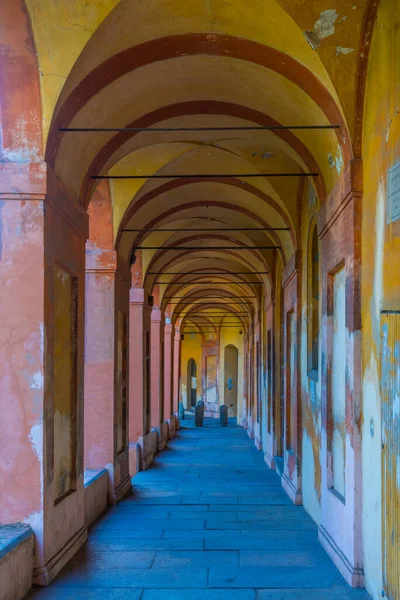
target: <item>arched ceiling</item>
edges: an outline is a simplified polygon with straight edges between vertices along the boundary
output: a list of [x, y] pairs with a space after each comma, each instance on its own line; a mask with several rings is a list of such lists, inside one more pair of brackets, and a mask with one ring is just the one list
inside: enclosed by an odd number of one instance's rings
[[[71, 197], [87, 207], [98, 182], [92, 176], [108, 176], [115, 246], [122, 261], [129, 264], [137, 248], [141, 249], [143, 285], [150, 294], [158, 288], [161, 307], [175, 320], [208, 313], [199, 320], [217, 327], [221, 319], [210, 314], [215, 306], [234, 313], [240, 306], [253, 319], [265, 297], [272, 294], [275, 269], [286, 264], [299, 247], [302, 203], [314, 192], [323, 204], [352, 156], [355, 80], [365, 0], [335, 0], [333, 4], [323, 0], [271, 0], [244, 1], [199, 0], [99, 0], [85, 1], [26, 0], [36, 48], [42, 99], [42, 137], [46, 145], [45, 158]], [[169, 131], [109, 131], [59, 132], [63, 128], [163, 128]], [[285, 126], [339, 126], [334, 129], [275, 129]], [[207, 131], [170, 131], [170, 128], [214, 128]], [[274, 130], [225, 129], [275, 126]], [[200, 274], [217, 269], [220, 275], [212, 277]], [[237, 176], [248, 173], [268, 175], [253, 178]], [[139, 179], [115, 179], [126, 175], [143, 177]]]

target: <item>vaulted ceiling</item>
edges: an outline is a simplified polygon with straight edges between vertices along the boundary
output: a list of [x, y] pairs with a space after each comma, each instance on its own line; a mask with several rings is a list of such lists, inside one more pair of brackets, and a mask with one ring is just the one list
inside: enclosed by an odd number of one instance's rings
[[[37, 55], [42, 109], [42, 136], [45, 158], [72, 198], [87, 207], [98, 182], [91, 176], [109, 176], [115, 246], [122, 260], [130, 262], [134, 247], [158, 247], [142, 251], [143, 284], [150, 294], [159, 285], [160, 301], [172, 313], [199, 312], [197, 296], [208, 296], [210, 313], [215, 303], [238, 313], [241, 305], [227, 302], [246, 295], [244, 310], [253, 315], [264, 294], [273, 288], [278, 263], [282, 269], [299, 246], [302, 204], [312, 193], [322, 205], [349, 161], [357, 152], [358, 123], [355, 117], [368, 6], [367, 0], [313, 0], [229, 0], [141, 0], [68, 0], [26, 0]], [[60, 132], [59, 128], [127, 128], [162, 128], [164, 131], [98, 131]], [[283, 129], [278, 126], [332, 126], [336, 129]], [[169, 303], [169, 296], [188, 297], [188, 305]], [[206, 272], [221, 272], [215, 285]], [[236, 177], [247, 173], [271, 175], [263, 177]], [[126, 175], [144, 177], [140, 179], [114, 179]], [[279, 173], [299, 176], [274, 177]], [[148, 179], [145, 175], [169, 177]], [[276, 129], [247, 129], [262, 126]]]

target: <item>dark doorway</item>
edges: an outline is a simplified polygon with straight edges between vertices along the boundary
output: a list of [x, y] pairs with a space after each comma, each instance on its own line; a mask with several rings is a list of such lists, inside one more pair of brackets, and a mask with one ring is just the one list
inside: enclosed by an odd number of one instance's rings
[[224, 394], [224, 402], [228, 407], [228, 417], [237, 417], [237, 389], [238, 367], [238, 349], [233, 345], [227, 345], [225, 348], [225, 354], [224, 359], [225, 363], [224, 370], [225, 383]]
[[197, 398], [197, 371], [196, 362], [192, 358], [188, 360], [187, 371], [187, 408], [189, 409], [195, 407]]

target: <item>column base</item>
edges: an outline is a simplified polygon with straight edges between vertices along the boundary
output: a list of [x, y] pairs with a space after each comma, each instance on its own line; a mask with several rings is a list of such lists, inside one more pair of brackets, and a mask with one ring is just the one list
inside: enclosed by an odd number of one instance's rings
[[108, 497], [108, 504], [113, 506], [119, 502], [128, 492], [132, 486], [131, 477], [130, 473], [111, 493]]
[[50, 584], [62, 569], [86, 541], [88, 533], [86, 526], [83, 526], [52, 558], [48, 560], [46, 564], [42, 566], [35, 567], [33, 575], [33, 583], [42, 586], [46, 586]]
[[129, 443], [129, 472], [132, 479], [140, 469], [140, 447], [137, 442]]
[[362, 568], [352, 565], [349, 559], [348, 559], [337, 545], [327, 530], [320, 524], [318, 532], [318, 538], [322, 546], [336, 566], [348, 584], [352, 587], [364, 587], [364, 573]]
[[260, 439], [259, 440], [257, 436], [254, 437], [254, 442], [255, 446], [259, 451], [262, 450], [262, 443]]
[[160, 425], [158, 440], [157, 447], [157, 451], [159, 452], [165, 449], [166, 445], [167, 445], [168, 435], [168, 423], [164, 422]]
[[175, 425], [176, 431], [180, 429], [181, 427], [181, 426], [179, 418], [179, 413], [174, 413], [175, 421]]
[[282, 486], [285, 492], [295, 505], [302, 505], [302, 492], [296, 488], [285, 472], [282, 475], [281, 480]]
[[152, 431], [139, 438], [140, 454], [140, 461], [139, 465], [141, 470], [146, 470], [152, 463], [155, 455], [157, 451], [157, 432], [154, 428]]
[[273, 456], [272, 456], [268, 453], [269, 452], [264, 450], [264, 460], [268, 467], [272, 470], [276, 469], [275, 468], [275, 462]]
[[176, 427], [175, 418], [174, 416], [170, 416], [172, 417], [166, 421], [168, 425], [168, 439], [172, 439], [175, 435], [176, 431]]

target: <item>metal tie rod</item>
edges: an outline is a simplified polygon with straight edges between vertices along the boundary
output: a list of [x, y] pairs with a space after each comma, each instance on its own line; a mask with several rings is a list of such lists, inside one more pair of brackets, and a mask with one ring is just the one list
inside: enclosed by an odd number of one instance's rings
[[216, 276], [218, 275], [222, 276], [231, 275], [247, 275], [266, 274], [270, 273], [266, 271], [262, 272], [205, 272], [198, 271], [194, 272], [148, 272], [147, 275], [195, 275], [202, 276], [204, 275], [208, 276], [212, 275]]
[[135, 252], [139, 250], [176, 250], [180, 251], [195, 250], [207, 250], [205, 251], [214, 250], [258, 250], [277, 249], [281, 249], [281, 246], [252, 246], [250, 247], [232, 246], [171, 246], [141, 246], [133, 249], [132, 252]]
[[76, 128], [60, 127], [57, 131], [64, 132], [145, 132], [149, 133], [154, 132], [173, 132], [230, 131], [260, 131], [283, 130], [291, 129], [292, 130], [305, 130], [322, 129], [320, 130], [340, 129], [340, 125], [328, 124], [330, 125], [280, 125], [258, 126], [242, 126], [208, 127], [122, 127]]
[[[174, 301], [172, 302], [170, 301], [166, 303], [168, 304], [174, 305], [173, 304], [184, 306], [189, 306], [194, 304], [196, 306], [205, 305], [206, 303], [213, 304], [218, 304], [215, 299], [211, 300], [205, 298], [206, 302], [198, 303], [196, 303], [192, 301], [187, 301], [182, 302], [180, 301], [176, 302]], [[238, 301], [232, 298], [232, 302], [228, 301], [226, 300], [228, 299], [222, 299], [224, 300], [224, 304], [233, 304], [244, 307], [249, 307], [250, 303], [241, 301]]]
[[318, 177], [319, 173], [310, 173], [299, 172], [295, 173], [267, 173], [223, 174], [164, 174], [142, 175], [92, 175], [90, 178], [94, 180], [101, 180], [105, 179], [110, 180], [115, 180], [122, 179], [120, 180], [132, 179], [136, 180], [147, 179], [210, 179], [214, 178], [218, 179], [225, 178], [249, 178], [272, 177]]
[[192, 298], [189, 296], [163, 296], [162, 300], [168, 300], [173, 298], [175, 300], [179, 300], [180, 298], [189, 302], [191, 302], [194, 300], [208, 300], [211, 298], [215, 298], [224, 300], [228, 299], [229, 300], [247, 300], [247, 298], [256, 298], [259, 296], [206, 296], [202, 296], [194, 298]]
[[236, 228], [227, 227], [223, 228], [198, 228], [176, 229], [177, 228], [165, 229], [150, 228], [136, 229], [126, 228], [122, 229], [122, 232], [134, 232], [138, 233], [165, 232], [200, 232], [219, 231], [217, 232], [226, 231], [236, 231], [240, 232], [245, 231], [290, 231], [290, 228], [286, 227], [279, 227], [275, 228], [271, 227], [247, 228]]
[[154, 281], [154, 285], [158, 284], [167, 285], [208, 285], [212, 284], [213, 285], [264, 285], [264, 283], [260, 281], [224, 281], [220, 282], [216, 281], [199, 281], [194, 280], [190, 281], [170, 281], [166, 282], [160, 281]]

